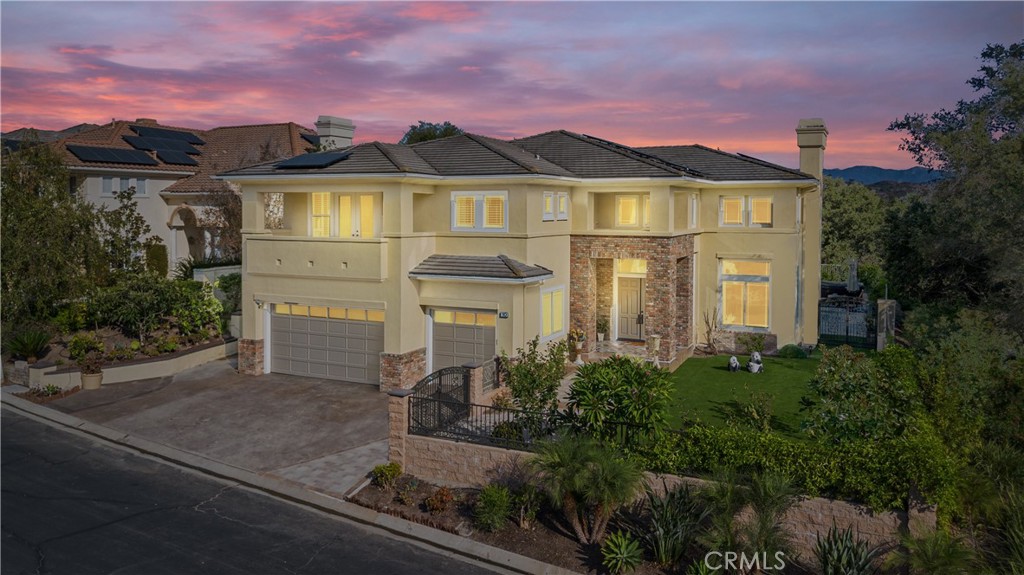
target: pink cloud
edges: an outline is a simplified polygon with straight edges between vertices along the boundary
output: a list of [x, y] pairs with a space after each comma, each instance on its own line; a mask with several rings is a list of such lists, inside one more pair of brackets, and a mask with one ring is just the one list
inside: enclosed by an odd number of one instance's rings
[[478, 17], [478, 11], [471, 5], [452, 2], [416, 2], [397, 13], [401, 17], [430, 22], [441, 22], [450, 23], [470, 21]]

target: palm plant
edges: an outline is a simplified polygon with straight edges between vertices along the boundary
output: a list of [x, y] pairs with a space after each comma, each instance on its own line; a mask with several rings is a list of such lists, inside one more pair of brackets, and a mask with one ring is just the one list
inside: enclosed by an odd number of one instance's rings
[[609, 519], [620, 506], [632, 499], [638, 488], [642, 475], [640, 470], [632, 463], [623, 459], [615, 452], [590, 439], [571, 435], [558, 440], [541, 444], [534, 464], [539, 474], [539, 482], [555, 505], [560, 506], [576, 537], [582, 544], [599, 543], [603, 538]]
[[792, 548], [791, 537], [782, 524], [783, 515], [796, 502], [796, 493], [788, 477], [774, 472], [754, 474], [748, 494], [752, 515], [751, 519], [745, 524], [741, 530], [745, 544], [751, 552], [773, 554], [780, 551], [787, 552]]
[[976, 572], [976, 557], [972, 550], [959, 538], [941, 529], [915, 537], [905, 533], [901, 538], [902, 548], [891, 555], [888, 562], [890, 566], [909, 568], [910, 575], [963, 575]]
[[739, 486], [739, 476], [733, 468], [718, 468], [713, 475], [713, 481], [701, 490], [700, 494], [708, 508], [710, 521], [701, 542], [707, 549], [737, 549], [739, 536], [736, 515], [742, 507], [746, 505], [748, 500], [746, 491]]

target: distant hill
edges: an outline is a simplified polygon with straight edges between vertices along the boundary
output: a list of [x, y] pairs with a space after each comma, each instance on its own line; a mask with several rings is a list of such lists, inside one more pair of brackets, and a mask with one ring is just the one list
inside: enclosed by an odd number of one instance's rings
[[874, 184], [880, 182], [919, 183], [925, 183], [940, 179], [945, 175], [941, 172], [931, 171], [922, 167], [915, 167], [901, 170], [887, 169], [871, 166], [855, 166], [844, 169], [824, 169], [825, 175], [862, 183], [866, 185]]

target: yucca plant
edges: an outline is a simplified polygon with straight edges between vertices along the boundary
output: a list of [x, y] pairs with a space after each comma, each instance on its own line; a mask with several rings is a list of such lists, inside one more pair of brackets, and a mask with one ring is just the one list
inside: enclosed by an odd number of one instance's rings
[[616, 531], [607, 537], [601, 547], [602, 563], [609, 572], [616, 575], [632, 571], [642, 563], [643, 557], [643, 551], [638, 541], [633, 538], [628, 531]]
[[815, 544], [814, 551], [820, 570], [821, 575], [867, 575], [877, 573], [878, 569], [874, 564], [881, 552], [881, 546], [870, 546], [864, 541], [854, 537], [853, 531], [849, 528], [840, 531], [834, 524], [824, 538], [818, 536]]
[[630, 529], [645, 545], [651, 552], [656, 562], [663, 566], [669, 566], [677, 563], [694, 543], [704, 521], [709, 513], [707, 506], [694, 495], [686, 485], [679, 485], [661, 495], [657, 494], [648, 486], [646, 490], [646, 499], [641, 508], [635, 511], [627, 517]]
[[44, 355], [50, 340], [50, 335], [44, 331], [38, 330], [26, 330], [21, 332], [12, 338], [9, 344], [10, 350], [14, 356], [20, 357], [25, 359], [31, 363], [33, 363], [40, 357]]

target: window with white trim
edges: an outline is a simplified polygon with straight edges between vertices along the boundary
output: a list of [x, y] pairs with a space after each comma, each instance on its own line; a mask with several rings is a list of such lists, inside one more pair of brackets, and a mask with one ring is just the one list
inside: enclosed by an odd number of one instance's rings
[[555, 208], [556, 198], [554, 192], [543, 192], [543, 210], [542, 221], [555, 221]]
[[721, 324], [728, 327], [740, 327], [760, 329], [767, 329], [769, 325], [770, 295], [770, 274], [771, 262], [762, 260], [721, 259], [720, 264], [720, 288], [722, 317]]
[[310, 195], [311, 207], [311, 225], [310, 229], [312, 237], [329, 237], [331, 234], [331, 194], [327, 192], [315, 192]]
[[546, 290], [541, 292], [541, 335], [544, 339], [558, 336], [565, 332], [565, 290], [562, 286]]
[[773, 227], [773, 202], [771, 196], [724, 196], [720, 200], [719, 224], [724, 227]]
[[456, 231], [503, 232], [508, 230], [507, 191], [495, 191], [493, 192], [452, 192], [451, 211], [451, 230]]
[[568, 192], [559, 192], [557, 195], [557, 220], [562, 221], [568, 221], [569, 213], [569, 196]]
[[147, 196], [147, 190], [146, 188], [147, 182], [146, 178], [137, 178], [135, 187], [137, 196]]
[[110, 196], [113, 195], [113, 178], [110, 176], [104, 176], [102, 179], [102, 189], [101, 191], [102, 195]]
[[615, 221], [617, 227], [648, 228], [650, 225], [650, 205], [649, 196], [637, 194], [624, 194], [615, 196]]
[[136, 196], [146, 196], [146, 178], [137, 178], [105, 176], [102, 179], [101, 195], [106, 196], [113, 196], [116, 191], [122, 191], [134, 188]]
[[382, 212], [380, 193], [364, 192], [335, 194], [328, 192], [315, 192], [310, 194], [309, 216], [310, 220], [310, 235], [314, 237], [371, 238], [379, 236]]
[[697, 229], [699, 221], [698, 217], [699, 202], [697, 194], [690, 194], [689, 225], [690, 229]]

